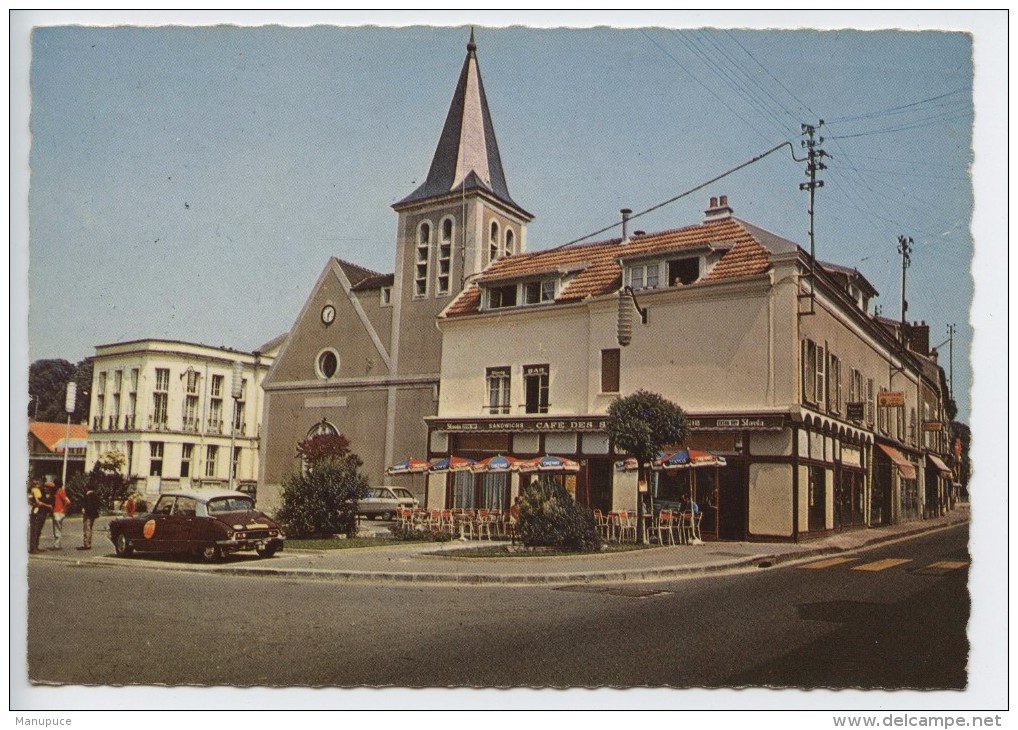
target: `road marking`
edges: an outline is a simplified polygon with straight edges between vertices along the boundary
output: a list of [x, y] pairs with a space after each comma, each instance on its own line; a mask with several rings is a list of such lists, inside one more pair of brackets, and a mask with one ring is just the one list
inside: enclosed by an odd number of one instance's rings
[[801, 569], [822, 569], [858, 560], [858, 558], [848, 557], [836, 557], [807, 564], [800, 566]]
[[871, 571], [871, 572], [880, 571], [913, 561], [910, 559], [899, 559], [889, 558], [853, 567], [852, 570]]
[[968, 561], [938, 561], [916, 571], [917, 574], [932, 575], [943, 575], [951, 571], [960, 569], [969, 565]]

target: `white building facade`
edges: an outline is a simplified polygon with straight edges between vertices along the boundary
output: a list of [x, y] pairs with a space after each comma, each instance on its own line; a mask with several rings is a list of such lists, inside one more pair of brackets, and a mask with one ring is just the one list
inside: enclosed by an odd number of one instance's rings
[[258, 450], [261, 427], [262, 381], [278, 349], [279, 339], [267, 344], [263, 350], [248, 352], [177, 341], [148, 339], [97, 346], [90, 397], [89, 434], [86, 453], [86, 468], [90, 470], [101, 455], [114, 449], [125, 456], [124, 474], [141, 495], [149, 498], [171, 489], [229, 485], [253, 493], [257, 490]]

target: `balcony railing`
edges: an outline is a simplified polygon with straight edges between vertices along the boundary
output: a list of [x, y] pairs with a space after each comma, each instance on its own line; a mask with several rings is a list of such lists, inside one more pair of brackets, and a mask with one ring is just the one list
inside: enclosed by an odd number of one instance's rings
[[154, 416], [150, 415], [148, 419], [148, 430], [169, 430], [167, 418], [163, 415]]
[[208, 426], [207, 430], [209, 433], [220, 434], [222, 433], [223, 421], [221, 420], [210, 419], [208, 422]]
[[196, 432], [200, 430], [200, 419], [195, 417], [196, 418], [191, 418], [185, 417], [183, 420], [183, 430], [190, 432]]
[[119, 416], [108, 416], [108, 422], [107, 429], [113, 431], [118, 430], [119, 426]]
[[125, 430], [133, 430], [135, 427], [135, 415], [129, 415], [124, 417], [124, 426]]

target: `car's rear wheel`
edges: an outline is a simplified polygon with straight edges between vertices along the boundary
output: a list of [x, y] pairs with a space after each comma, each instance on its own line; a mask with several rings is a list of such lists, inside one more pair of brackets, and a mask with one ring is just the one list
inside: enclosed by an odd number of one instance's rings
[[116, 555], [122, 557], [130, 557], [134, 551], [133, 547], [125, 534], [121, 532], [117, 536], [114, 542]]
[[223, 558], [223, 552], [218, 545], [210, 545], [203, 548], [201, 552], [202, 559], [206, 562], [213, 563], [219, 563]]
[[270, 558], [274, 556], [278, 549], [277, 545], [266, 545], [264, 546], [259, 546], [256, 551], [259, 557], [264, 558]]
[[389, 511], [382, 513], [381, 518], [384, 521], [390, 521], [393, 519], [394, 513]]

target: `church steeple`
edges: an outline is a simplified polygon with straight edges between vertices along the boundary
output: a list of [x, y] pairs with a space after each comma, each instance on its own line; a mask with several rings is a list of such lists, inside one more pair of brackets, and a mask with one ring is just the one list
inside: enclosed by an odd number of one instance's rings
[[513, 201], [509, 193], [478, 65], [474, 32], [472, 28], [467, 53], [426, 181], [411, 194], [395, 205], [399, 206], [460, 191], [467, 192], [477, 189], [488, 192], [510, 207], [525, 215], [528, 219], [532, 216]]

